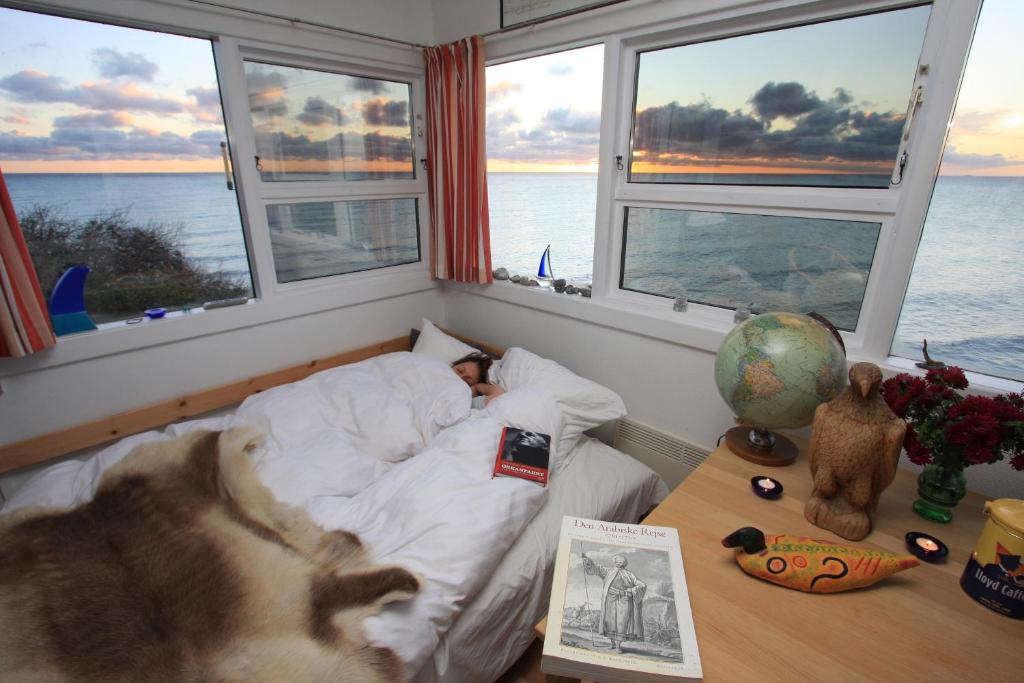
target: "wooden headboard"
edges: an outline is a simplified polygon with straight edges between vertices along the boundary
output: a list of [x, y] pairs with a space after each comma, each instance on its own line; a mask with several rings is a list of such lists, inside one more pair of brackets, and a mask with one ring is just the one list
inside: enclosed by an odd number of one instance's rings
[[[317, 372], [384, 354], [410, 350], [410, 336], [403, 336], [253, 377], [145, 406], [9, 444], [0, 446], [0, 474], [40, 463], [121, 438], [239, 403], [249, 396], [277, 386], [301, 380]], [[504, 350], [445, 329], [450, 335], [493, 355], [501, 356]]]

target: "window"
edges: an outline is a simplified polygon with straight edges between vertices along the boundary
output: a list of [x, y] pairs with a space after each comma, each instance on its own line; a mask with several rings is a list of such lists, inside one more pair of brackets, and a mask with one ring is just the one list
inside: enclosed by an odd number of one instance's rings
[[629, 174], [630, 182], [887, 187], [897, 158], [907, 102], [930, 10], [924, 6], [643, 52], [639, 57]]
[[315, 202], [267, 205], [267, 209], [277, 280], [283, 283], [415, 262], [419, 260], [418, 206], [415, 197], [391, 200], [363, 200], [339, 202]]
[[922, 340], [927, 338], [929, 356], [986, 374], [1024, 382], [1024, 307], [1021, 303], [1024, 281], [1020, 258], [1024, 250], [1024, 100], [1020, 88], [1007, 87], [1004, 75], [1018, 73], [1024, 65], [1024, 48], [1020, 43], [1024, 22], [1018, 3], [1011, 0], [984, 0], [940, 168], [935, 183], [914, 267], [891, 349], [893, 355], [920, 360]]
[[411, 84], [247, 61], [245, 71], [261, 175], [263, 181], [324, 179], [364, 180], [393, 178], [410, 179], [414, 177], [411, 125]]
[[629, 136], [618, 145], [630, 156], [616, 179], [614, 205], [622, 218], [619, 289], [672, 298], [685, 294], [693, 302], [717, 307], [821, 313], [853, 335], [872, 296], [882, 296], [868, 281], [876, 253], [888, 246], [896, 203], [883, 197], [900, 191], [889, 183], [907, 143], [907, 104], [917, 85], [916, 73], [931, 7], [920, 6], [824, 21], [811, 18], [795, 26], [668, 47], [640, 43], [623, 53], [622, 73], [636, 73], [633, 101], [623, 105], [622, 119], [629, 121]]
[[97, 323], [135, 318], [148, 308], [186, 309], [206, 301], [254, 294], [234, 183], [225, 177], [220, 143], [227, 140], [210, 41], [0, 8], [0, 41], [4, 46], [4, 65], [0, 69], [0, 151], [8, 184], [44, 291], [50, 288], [67, 265], [84, 263], [92, 269], [85, 286], [85, 308]]
[[494, 267], [505, 267], [513, 274], [536, 275], [544, 248], [550, 245], [554, 277], [587, 281], [592, 277], [603, 64], [603, 45], [596, 45], [487, 67], [487, 141], [491, 252]]
[[753, 310], [817, 311], [842, 330], [855, 331], [880, 226], [879, 223], [712, 212], [628, 207], [625, 224], [621, 288], [670, 297], [686, 296], [692, 302], [730, 308], [741, 305]]
[[[277, 283], [286, 283], [418, 262], [422, 182], [416, 180], [413, 135], [412, 87], [410, 83], [322, 70], [246, 60], [244, 66], [260, 188], [269, 230]], [[379, 198], [382, 193], [399, 196]]]

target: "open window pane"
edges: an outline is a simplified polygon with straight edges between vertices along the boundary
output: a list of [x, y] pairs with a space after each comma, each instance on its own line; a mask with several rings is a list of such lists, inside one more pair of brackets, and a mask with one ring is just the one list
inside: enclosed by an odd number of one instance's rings
[[1024, 257], [1024, 97], [1020, 88], [1007, 86], [1006, 74], [1019, 74], [1024, 67], [1024, 17], [1016, 0], [984, 0], [938, 177], [935, 183], [920, 245], [891, 350], [891, 354], [921, 360], [922, 341], [927, 338], [930, 357], [982, 373], [1024, 382], [1024, 269], [1020, 266]]
[[487, 138], [489, 213], [492, 263], [518, 274], [536, 276], [543, 251], [551, 244], [551, 262], [555, 278], [589, 280], [592, 274], [603, 66], [603, 44], [490, 66], [486, 68], [487, 90]]
[[417, 200], [413, 198], [274, 204], [266, 206], [277, 279], [282, 283], [367, 270], [419, 261], [419, 237]]
[[50, 289], [68, 264], [86, 264], [91, 270], [84, 288], [85, 309], [96, 324], [140, 316], [146, 309], [160, 307], [171, 310], [200, 305], [209, 300], [253, 295], [237, 197], [225, 175], [220, 144], [226, 137], [210, 41], [0, 8], [0, 39], [4, 55], [0, 73], [0, 153], [7, 182], [44, 292]]
[[685, 295], [693, 302], [729, 308], [745, 305], [756, 311], [819, 312], [840, 329], [855, 331], [881, 224], [877, 223], [681, 210], [626, 207], [621, 288], [673, 298]]
[[773, 185], [887, 187], [896, 159], [908, 101], [930, 11], [929, 5], [644, 52], [639, 57], [629, 182]]
[[251, 116], [262, 179], [266, 181], [414, 179], [410, 84], [352, 75], [246, 61], [245, 68]]

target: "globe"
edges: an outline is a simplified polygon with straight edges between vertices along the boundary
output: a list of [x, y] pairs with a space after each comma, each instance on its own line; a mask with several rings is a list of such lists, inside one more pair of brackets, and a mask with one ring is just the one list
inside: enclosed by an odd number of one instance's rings
[[[811, 422], [817, 406], [836, 397], [845, 386], [847, 373], [845, 353], [837, 338], [827, 326], [808, 316], [781, 312], [763, 314], [747, 319], [727, 335], [718, 351], [715, 366], [715, 379], [720, 394], [738, 418], [755, 427], [763, 439], [767, 430], [803, 427]], [[771, 450], [771, 444], [760, 443], [756, 434], [749, 438], [754, 447]]]

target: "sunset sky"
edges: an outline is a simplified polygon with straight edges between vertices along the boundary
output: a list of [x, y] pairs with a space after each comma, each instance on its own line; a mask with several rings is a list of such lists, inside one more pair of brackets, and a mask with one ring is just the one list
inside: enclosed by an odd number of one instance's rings
[[[920, 7], [840, 21], [642, 54], [634, 135], [634, 171], [817, 172], [889, 173], [891, 138], [902, 122], [928, 7]], [[222, 171], [219, 143], [225, 138], [210, 42], [0, 8], [0, 161], [5, 172]], [[406, 85], [305, 70], [251, 66], [249, 88], [255, 100], [278, 94], [280, 109], [263, 109], [254, 116], [257, 144], [289, 158], [292, 170], [317, 169], [333, 158], [351, 171], [372, 155], [371, 168], [390, 171], [410, 169], [408, 91]], [[597, 171], [603, 48], [599, 45], [487, 68], [488, 155], [490, 171]], [[1024, 175], [1024, 89], [1012, 86], [1024, 66], [1024, 14], [1014, 0], [986, 0], [942, 166], [942, 174]], [[707, 129], [722, 133], [708, 144], [703, 138]]]

